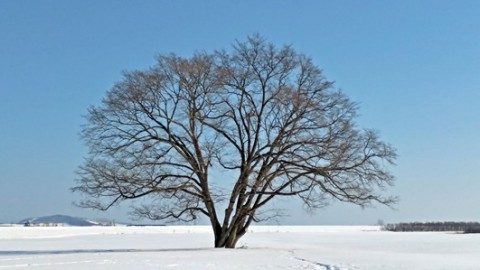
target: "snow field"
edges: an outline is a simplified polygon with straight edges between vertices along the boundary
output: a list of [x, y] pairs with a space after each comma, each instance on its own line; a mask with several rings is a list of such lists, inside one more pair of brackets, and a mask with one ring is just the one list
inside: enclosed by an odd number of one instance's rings
[[379, 231], [378, 227], [338, 226], [263, 226], [253, 227], [247, 235], [239, 241], [237, 250], [213, 249], [213, 235], [209, 226], [167, 226], [165, 227], [0, 227], [0, 269], [113, 269], [117, 270], [130, 269], [169, 269], [173, 270], [194, 269], [273, 269], [363, 270], [390, 269], [419, 269], [480, 270], [480, 235], [467, 235], [452, 233], [396, 233]]

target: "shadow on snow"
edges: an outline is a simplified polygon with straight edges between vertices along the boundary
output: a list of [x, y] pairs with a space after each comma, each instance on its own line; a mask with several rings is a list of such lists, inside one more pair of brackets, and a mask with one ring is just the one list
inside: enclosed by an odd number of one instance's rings
[[172, 248], [170, 249], [82, 249], [60, 250], [6, 250], [0, 251], [0, 256], [13, 255], [60, 255], [77, 254], [100, 253], [121, 253], [144, 252], [170, 252], [193, 251], [210, 250], [214, 250], [214, 248], [180, 248], [176, 249]]

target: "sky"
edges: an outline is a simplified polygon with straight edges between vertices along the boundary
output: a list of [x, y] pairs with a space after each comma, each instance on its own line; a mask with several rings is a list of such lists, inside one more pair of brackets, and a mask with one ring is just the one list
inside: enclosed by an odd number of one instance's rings
[[57, 214], [130, 221], [128, 203], [106, 212], [76, 208], [72, 203], [80, 197], [70, 192], [78, 169], [89, 151], [79, 136], [89, 106], [98, 104], [114, 83], [122, 80], [122, 71], [148, 68], [155, 64], [155, 55], [173, 52], [187, 57], [200, 50], [211, 51], [230, 47], [236, 41], [257, 33], [269, 41], [279, 45], [290, 44], [298, 51], [311, 57], [329, 80], [360, 105], [358, 126], [377, 129], [382, 139], [396, 147], [399, 156], [391, 172], [396, 176], [396, 184], [385, 193], [401, 198], [393, 209], [379, 205], [366, 209], [339, 203], [309, 214], [296, 202], [278, 202], [289, 215], [274, 221], [280, 224], [320, 225], [325, 224], [374, 224], [379, 220], [386, 222], [417, 221], [480, 221], [480, 156], [480, 1], [409, 0], [405, 1], [280, 1], [276, 0], [258, 1], [94, 1], [49, 1], [1, 0], [0, 5], [0, 222], [15, 222], [27, 217]]

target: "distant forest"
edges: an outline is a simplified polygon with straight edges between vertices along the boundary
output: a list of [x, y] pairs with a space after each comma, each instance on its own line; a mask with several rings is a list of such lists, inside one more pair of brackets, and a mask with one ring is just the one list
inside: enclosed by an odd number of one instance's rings
[[468, 233], [480, 233], [480, 222], [424, 222], [412, 222], [410, 223], [387, 224], [383, 226], [383, 230], [398, 232], [425, 232], [448, 231], [454, 231]]

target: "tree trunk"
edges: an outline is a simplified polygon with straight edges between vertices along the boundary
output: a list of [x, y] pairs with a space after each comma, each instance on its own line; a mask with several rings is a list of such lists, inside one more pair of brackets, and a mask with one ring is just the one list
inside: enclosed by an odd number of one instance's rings
[[231, 228], [233, 229], [226, 228], [226, 230], [222, 230], [221, 226], [214, 230], [215, 242], [215, 248], [235, 248], [238, 241], [241, 237], [245, 235], [246, 231], [246, 228], [238, 228], [238, 226], [235, 227], [237, 228]]
[[233, 235], [230, 235], [225, 245], [225, 248], [235, 248], [236, 245], [238, 240], [239, 240], [239, 237], [235, 234], [231, 234]]
[[222, 238], [222, 227], [218, 224], [215, 225], [217, 226], [213, 226], [214, 236], [214, 244], [215, 248], [219, 248], [224, 247], [224, 242], [225, 242]]

